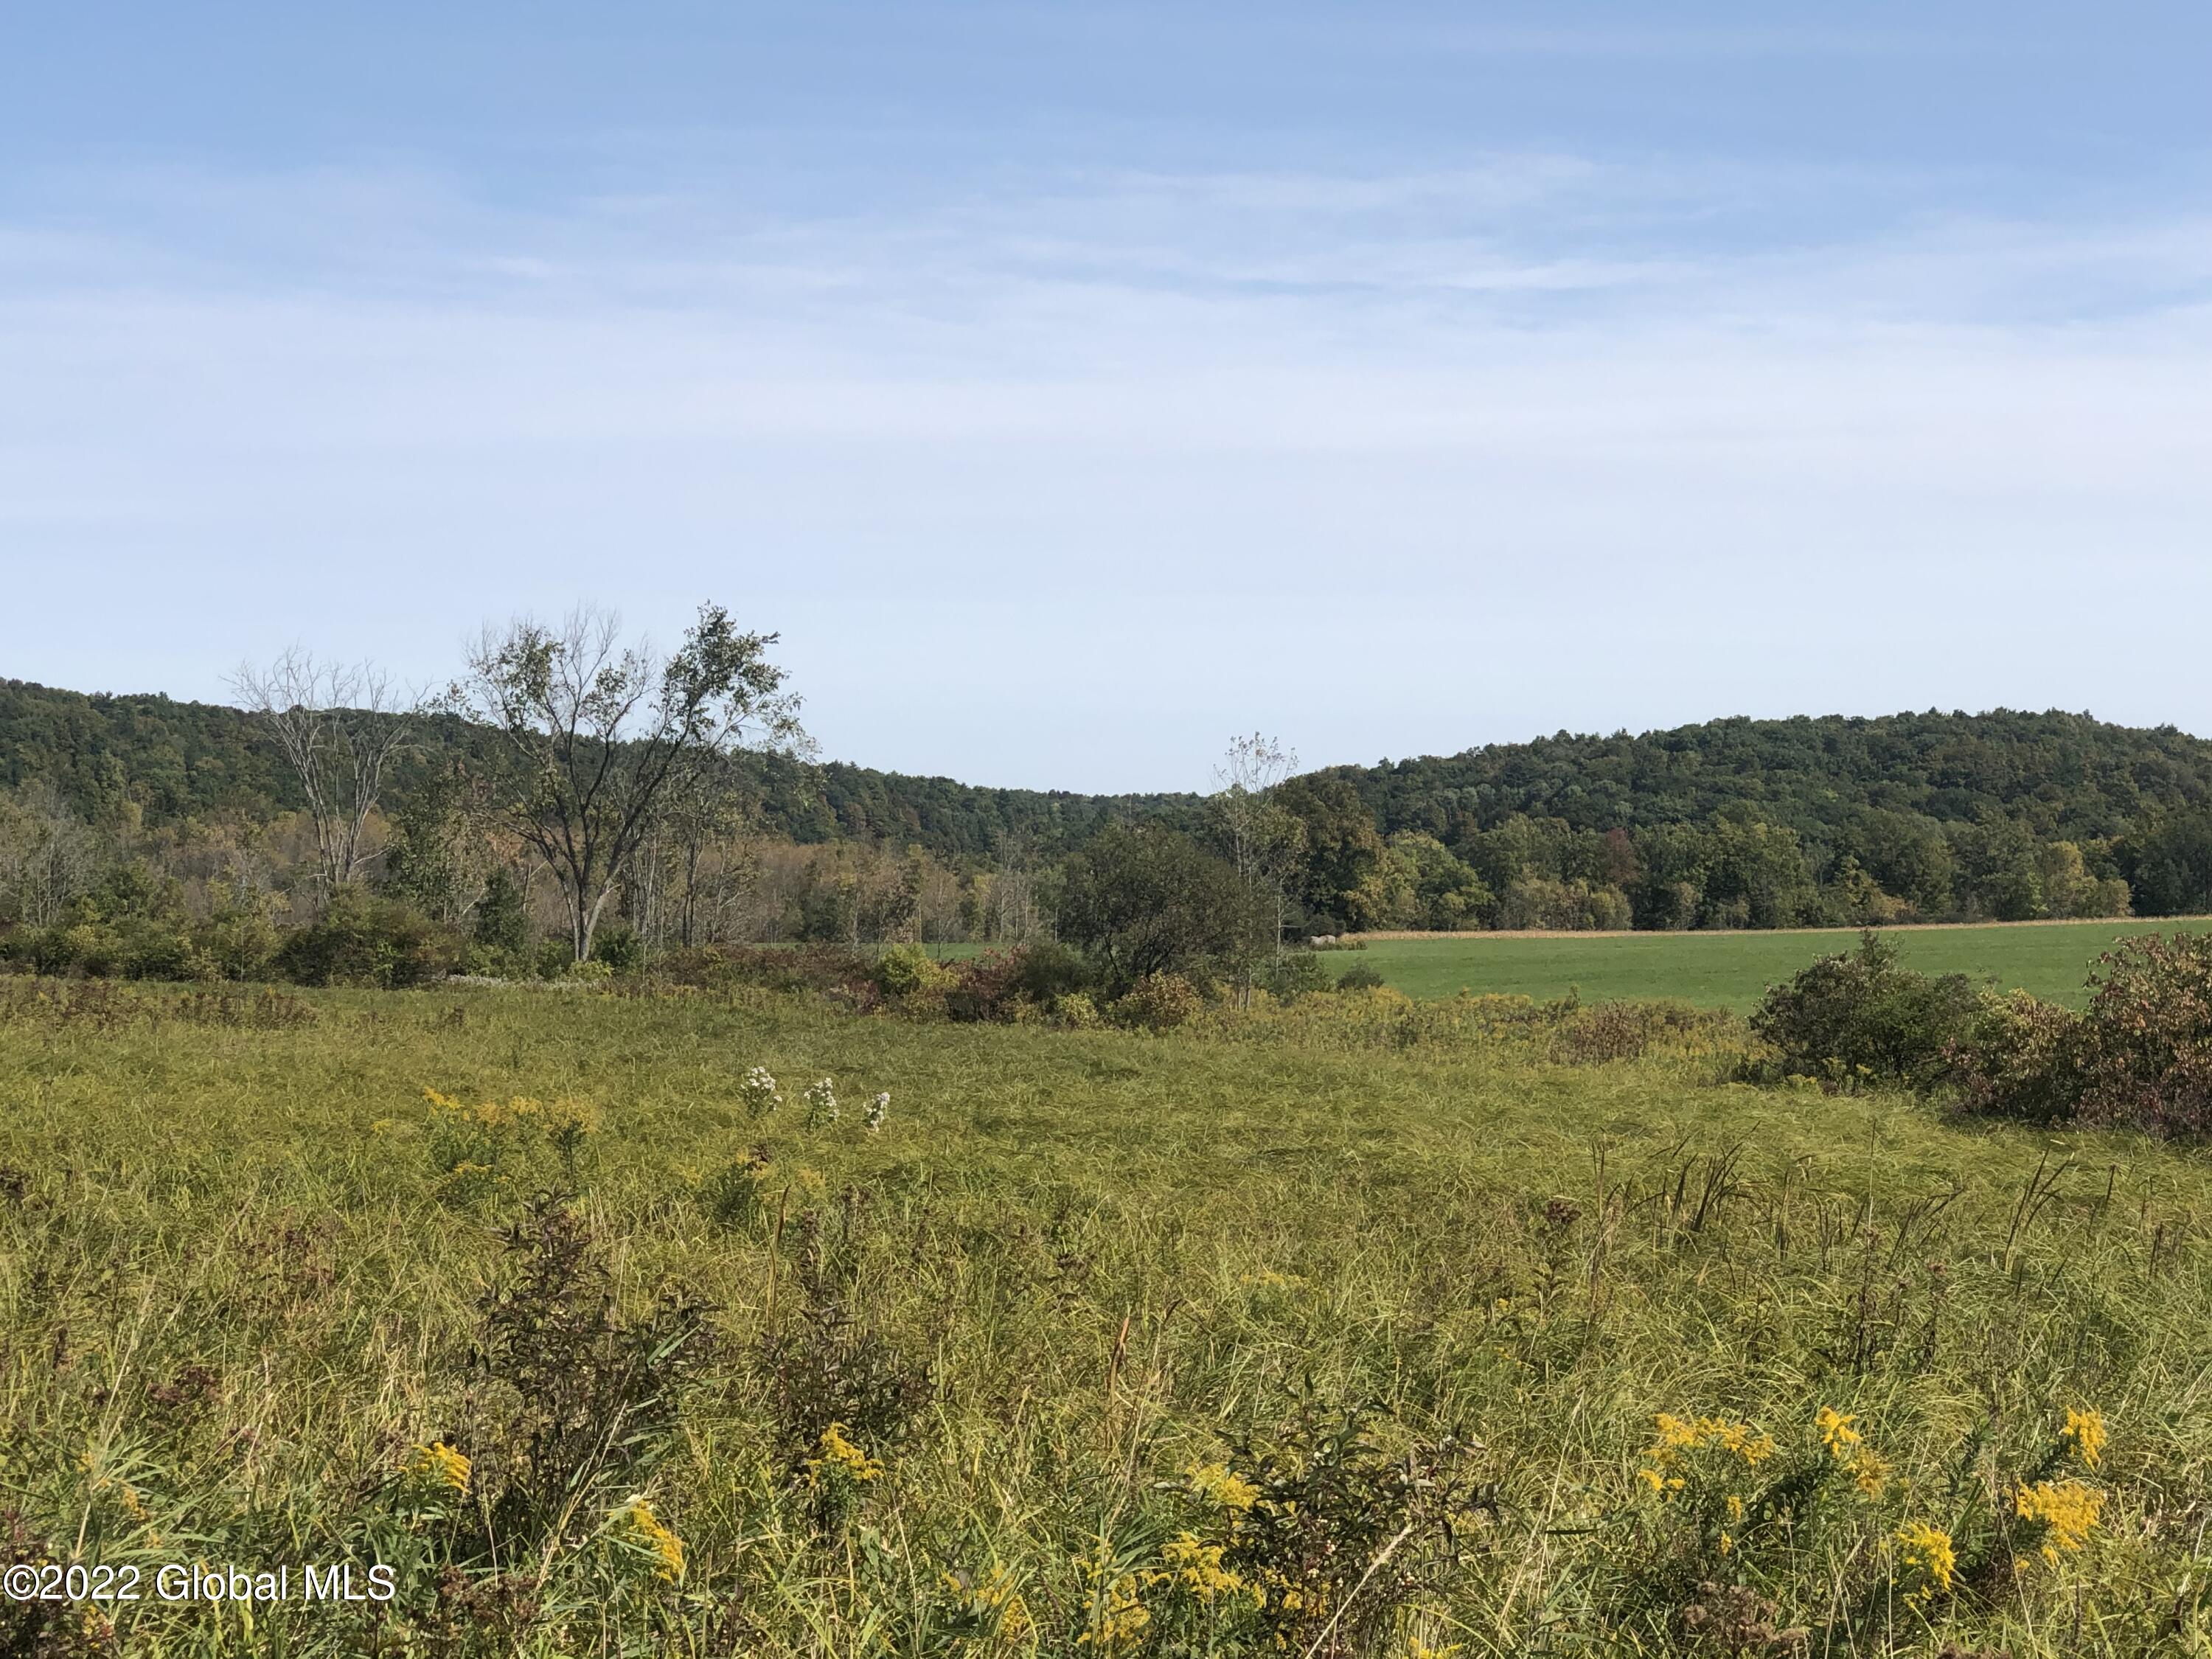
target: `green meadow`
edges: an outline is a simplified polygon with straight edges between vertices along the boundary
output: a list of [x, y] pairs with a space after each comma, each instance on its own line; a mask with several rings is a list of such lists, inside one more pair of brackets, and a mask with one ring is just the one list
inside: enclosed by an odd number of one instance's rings
[[790, 997], [520, 990], [271, 994], [0, 984], [0, 1555], [32, 1572], [106, 1569], [149, 1589], [162, 1565], [389, 1567], [388, 1602], [0, 1602], [0, 1652], [48, 1655], [1090, 1655], [2162, 1654], [2206, 1650], [2212, 1182], [2202, 1155], [2125, 1135], [1964, 1124], [1922, 1100], [1729, 1082], [1745, 1037], [1734, 1020], [1561, 1010], [1486, 1024], [1386, 993], [1328, 998], [1164, 1036], [866, 1018]]
[[[1705, 1006], [1746, 1012], [1756, 1005], [1768, 985], [1790, 976], [1819, 956], [1854, 948], [1858, 935], [1852, 930], [1520, 936], [1472, 934], [1370, 940], [1363, 952], [1328, 955], [1334, 973], [1357, 961], [1373, 969], [1391, 986], [1419, 998], [1443, 997], [1465, 990], [1552, 999], [1576, 991], [1586, 1000], [1676, 997]], [[2212, 925], [2201, 920], [2103, 921], [1886, 929], [1905, 965], [1929, 974], [1960, 973], [2078, 1007], [2086, 1000], [2086, 981], [2099, 956], [2124, 937]]]

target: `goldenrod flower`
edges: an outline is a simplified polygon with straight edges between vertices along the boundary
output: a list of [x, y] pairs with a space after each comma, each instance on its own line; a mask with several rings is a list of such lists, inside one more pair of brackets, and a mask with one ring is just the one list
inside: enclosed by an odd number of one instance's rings
[[414, 1446], [403, 1465], [403, 1474], [424, 1486], [441, 1486], [464, 1495], [469, 1488], [472, 1467], [471, 1459], [456, 1449], [442, 1441]]
[[2045, 1538], [2039, 1551], [2047, 1565], [2057, 1565], [2061, 1552], [2079, 1552], [2100, 1518], [2104, 1493], [2079, 1481], [2070, 1480], [2058, 1482], [2042, 1481], [2019, 1488], [2015, 1495], [2015, 1513], [2021, 1518], [2043, 1523]]
[[1923, 1604], [1937, 1594], [1948, 1592], [1952, 1587], [1956, 1571], [1955, 1551], [1950, 1534], [1925, 1522], [1911, 1521], [1899, 1528], [1893, 1538], [1905, 1563], [1923, 1581], [1917, 1588], [1908, 1593], [1907, 1600], [1916, 1605]]
[[1240, 1515], [1249, 1511], [1261, 1496], [1257, 1486], [1238, 1475], [1224, 1464], [1218, 1462], [1191, 1466], [1186, 1473], [1193, 1492], [1214, 1506]]
[[1090, 1648], [1097, 1654], [1114, 1655], [1129, 1652], [1141, 1645], [1152, 1616], [1141, 1600], [1141, 1585], [1136, 1572], [1115, 1570], [1105, 1558], [1104, 1540], [1100, 1539], [1102, 1560], [1079, 1559], [1078, 1565], [1091, 1585], [1091, 1605], [1085, 1631], [1078, 1638], [1078, 1646]]
[[1658, 1436], [1648, 1454], [1662, 1471], [1687, 1454], [1715, 1447], [1741, 1458], [1747, 1465], [1755, 1467], [1773, 1453], [1774, 1444], [1771, 1437], [1744, 1423], [1709, 1416], [1686, 1419], [1668, 1413], [1660, 1413], [1654, 1419]]
[[2094, 1407], [2085, 1411], [2069, 1408], [2061, 1437], [2073, 1443], [2075, 1449], [2085, 1467], [2094, 1470], [2099, 1466], [2102, 1449], [2107, 1441], [2107, 1432], [2100, 1411]]
[[671, 1583], [679, 1582], [685, 1572], [685, 1547], [681, 1538], [658, 1518], [648, 1503], [641, 1497], [631, 1498], [616, 1512], [617, 1519], [626, 1526], [631, 1535], [657, 1559], [656, 1576]]
[[960, 1611], [969, 1618], [993, 1626], [1001, 1637], [1018, 1641], [1029, 1634], [1034, 1621], [1011, 1573], [1003, 1565], [994, 1565], [988, 1577], [971, 1584], [964, 1575], [946, 1571], [940, 1577]]
[[1817, 1414], [1816, 1425], [1824, 1444], [1838, 1462], [1848, 1461], [1853, 1449], [1861, 1443], [1862, 1437], [1855, 1428], [1856, 1414], [1841, 1413], [1830, 1407], [1823, 1406]]
[[1858, 1491], [1869, 1497], [1878, 1497], [1884, 1491], [1893, 1467], [1884, 1459], [1870, 1449], [1861, 1448], [1850, 1464]]
[[805, 1462], [810, 1487], [818, 1487], [826, 1472], [861, 1484], [874, 1480], [884, 1474], [884, 1466], [846, 1438], [842, 1423], [831, 1423], [820, 1436], [818, 1455]]
[[1187, 1530], [1162, 1547], [1162, 1558], [1168, 1569], [1168, 1577], [1208, 1603], [1224, 1595], [1249, 1593], [1255, 1606], [1263, 1605], [1264, 1594], [1255, 1587], [1248, 1586], [1242, 1577], [1221, 1564], [1226, 1546], [1205, 1544], [1194, 1534]]

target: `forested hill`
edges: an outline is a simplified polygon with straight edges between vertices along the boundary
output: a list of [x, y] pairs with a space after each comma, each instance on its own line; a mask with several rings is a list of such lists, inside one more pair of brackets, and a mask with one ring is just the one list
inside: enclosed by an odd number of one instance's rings
[[[79, 814], [95, 822], [112, 821], [127, 809], [150, 825], [230, 815], [257, 818], [303, 805], [296, 780], [269, 743], [258, 738], [252, 717], [238, 708], [149, 695], [90, 695], [0, 679], [0, 789], [38, 780], [52, 784]], [[752, 762], [766, 830], [804, 843], [847, 839], [918, 845], [956, 860], [989, 856], [1011, 836], [1024, 837], [1043, 854], [1080, 843], [1112, 817], [1189, 812], [1194, 796], [1109, 796], [973, 787], [943, 778], [908, 776], [832, 762], [811, 768], [774, 758]], [[395, 768], [386, 795], [397, 800], [422, 777], [462, 757], [487, 758], [493, 752], [489, 733], [447, 718], [422, 722], [422, 739]]]
[[1449, 842], [1516, 815], [1562, 819], [1575, 830], [1631, 830], [1736, 817], [1785, 826], [1818, 842], [1866, 811], [1907, 813], [1946, 823], [2010, 819], [2045, 840], [2088, 841], [2118, 836], [2150, 813], [2212, 805], [2212, 744], [2168, 726], [2146, 730], [2106, 724], [2083, 714], [1997, 712], [1723, 720], [1635, 736], [1559, 736], [1376, 766], [1331, 768], [1318, 776], [1348, 781], [1388, 833], [1415, 830]]
[[[1559, 736], [1371, 767], [1336, 767], [1308, 775], [1300, 793], [1351, 791], [1385, 836], [1415, 831], [1457, 847], [1516, 817], [1554, 821], [1584, 835], [1740, 819], [1793, 830], [1810, 851], [1846, 842], [1872, 816], [1961, 825], [2004, 821], [2044, 842], [2108, 842], [2164, 816], [2212, 811], [2212, 744], [2169, 727], [2137, 729], [2102, 723], [2083, 714], [1997, 712], [1719, 720], [1636, 736]], [[231, 814], [256, 817], [299, 805], [297, 783], [240, 709], [153, 696], [94, 696], [0, 679], [0, 787], [46, 780], [86, 817], [109, 820], [129, 802], [149, 824]], [[1080, 844], [1113, 820], [1193, 814], [1192, 795], [1110, 796], [982, 787], [832, 763], [812, 768], [769, 760], [756, 774], [767, 830], [805, 843], [848, 839], [921, 846], [956, 861], [988, 857], [1012, 834], [1048, 856]], [[453, 720], [431, 720], [392, 783], [392, 795], [457, 758], [489, 755], [489, 734]]]

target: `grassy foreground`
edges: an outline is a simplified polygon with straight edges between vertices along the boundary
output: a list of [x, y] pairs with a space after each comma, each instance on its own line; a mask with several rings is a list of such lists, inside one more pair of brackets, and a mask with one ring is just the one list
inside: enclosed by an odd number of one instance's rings
[[[2128, 1138], [1960, 1126], [1917, 1102], [1730, 1085], [1710, 1033], [1607, 1064], [1560, 1065], [1540, 1043], [1417, 1033], [1389, 1000], [1229, 1038], [915, 1024], [768, 998], [640, 1000], [580, 993], [337, 994], [240, 1003], [100, 989], [0, 1012], [0, 1556], [137, 1566], [392, 1565], [392, 1602], [0, 1607], [0, 1651], [179, 1654], [1888, 1654], [2136, 1655], [2205, 1651], [2212, 1184], [2201, 1156]], [[834, 1077], [840, 1121], [806, 1128], [801, 1088]], [[743, 1075], [763, 1065], [785, 1103], [754, 1117]], [[569, 1214], [529, 1206], [551, 1186], [573, 1189]], [[1371, 1453], [1333, 1431], [1357, 1407]], [[876, 1091], [892, 1097], [879, 1132], [860, 1121]]]
[[[1371, 940], [1362, 953], [1328, 957], [1334, 972], [1355, 961], [1374, 968], [1390, 986], [1419, 998], [1451, 996], [1462, 990], [1553, 999], [1575, 989], [1586, 1000], [1673, 997], [1705, 1006], [1748, 1012], [1770, 984], [1787, 978], [1820, 956], [1854, 947], [1856, 930], [1811, 931], [1523, 936], [1468, 935]], [[2203, 921], [2103, 921], [1883, 929], [1906, 966], [1928, 974], [1960, 973], [2077, 1007], [2086, 1000], [2085, 982], [2099, 956], [2124, 937], [2210, 926]]]

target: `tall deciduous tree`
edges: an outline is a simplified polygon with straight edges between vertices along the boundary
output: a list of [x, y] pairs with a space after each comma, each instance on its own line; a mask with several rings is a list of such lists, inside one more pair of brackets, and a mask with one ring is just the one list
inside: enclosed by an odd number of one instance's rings
[[1304, 824], [1276, 799], [1276, 792], [1297, 765], [1297, 755], [1275, 739], [1257, 733], [1234, 738], [1214, 774], [1216, 791], [1208, 803], [1232, 863], [1255, 910], [1264, 909], [1273, 916], [1274, 949], [1279, 956], [1289, 888], [1305, 845]]
[[672, 793], [732, 750], [744, 745], [795, 751], [805, 746], [796, 699], [782, 691], [787, 674], [767, 659], [777, 635], [739, 631], [726, 610], [708, 604], [676, 651], [662, 657], [644, 642], [624, 643], [616, 614], [580, 606], [553, 629], [522, 617], [501, 629], [487, 626], [470, 653], [467, 672], [443, 700], [453, 711], [495, 728], [515, 764], [502, 796], [507, 817], [560, 885], [576, 959], [587, 958], [602, 915]]
[[319, 905], [354, 878], [372, 854], [364, 840], [388, 762], [410, 738], [406, 705], [385, 672], [367, 663], [353, 665], [322, 663], [295, 646], [265, 669], [243, 665], [232, 678], [233, 688], [278, 746], [299, 781], [316, 836]]

